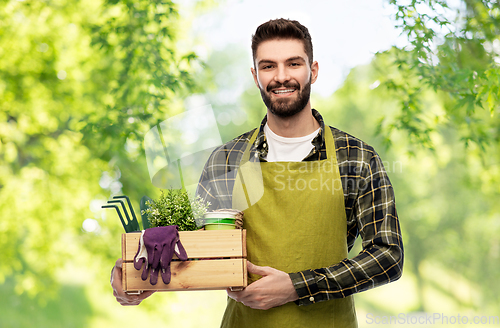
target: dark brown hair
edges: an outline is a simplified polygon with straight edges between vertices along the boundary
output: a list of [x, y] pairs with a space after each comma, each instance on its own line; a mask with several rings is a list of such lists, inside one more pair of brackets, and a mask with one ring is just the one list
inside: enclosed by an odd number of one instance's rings
[[308, 30], [305, 26], [301, 25], [298, 21], [280, 18], [280, 19], [271, 20], [260, 25], [252, 37], [252, 45], [251, 45], [254, 63], [255, 60], [257, 49], [260, 44], [265, 41], [279, 39], [297, 39], [303, 42], [305, 51], [308, 57], [310, 66], [313, 61], [313, 51], [312, 40]]

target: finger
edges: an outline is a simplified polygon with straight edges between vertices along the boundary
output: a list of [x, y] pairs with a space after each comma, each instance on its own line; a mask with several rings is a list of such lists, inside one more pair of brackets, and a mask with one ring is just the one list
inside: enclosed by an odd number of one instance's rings
[[117, 259], [115, 266], [112, 271], [110, 282], [111, 282], [111, 286], [113, 290], [113, 294], [117, 299], [117, 300], [125, 298], [127, 296], [123, 290], [122, 283], [122, 262], [120, 258], [118, 261]]
[[111, 279], [111, 283], [113, 287], [114, 286], [118, 283], [119, 283], [121, 287], [122, 270], [121, 266], [115, 266], [112, 271]]
[[[122, 263], [118, 264], [118, 259], [115, 265], [112, 269], [110, 278], [110, 282], [114, 290], [115, 288], [115, 280], [119, 277], [121, 277], [122, 272], [121, 265], [121, 264]], [[121, 260], [120, 258], [119, 260]]]
[[138, 295], [130, 295], [123, 291], [122, 282], [122, 263], [123, 263], [122, 259], [118, 259], [115, 264], [112, 271], [111, 280], [111, 285], [113, 290], [113, 294], [116, 299], [120, 304], [125, 306], [130, 305], [137, 305], [141, 303], [144, 299], [152, 295], [156, 291], [145, 291]]
[[125, 306], [129, 306], [138, 305], [143, 301], [140, 299], [127, 299], [117, 298], [117, 302], [118, 301], [120, 305]]
[[121, 278], [122, 270], [122, 260], [120, 257], [116, 262], [114, 268], [113, 266], [111, 273], [110, 282], [113, 286], [113, 282], [116, 277], [115, 278], [115, 274], [118, 274]]
[[140, 300], [139, 302], [127, 303], [119, 303], [123, 306], [136, 306], [140, 304], [141, 302]]
[[247, 269], [249, 273], [256, 274], [262, 276], [268, 275], [269, 273], [269, 268], [267, 267], [263, 267], [255, 265], [248, 261], [247, 262]]
[[243, 291], [231, 291], [229, 288], [225, 291], [227, 291], [228, 297], [232, 298], [234, 300], [239, 302], [240, 300], [240, 296], [242, 295]]
[[117, 260], [115, 264], [115, 267], [122, 269], [122, 265], [123, 261], [122, 258], [121, 258], [117, 259]]
[[143, 300], [151, 296], [155, 291], [146, 291], [138, 295], [129, 295], [125, 293], [124, 296], [117, 296], [116, 298], [119, 303], [123, 306], [139, 305]]
[[[145, 292], [139, 295], [129, 295], [125, 292], [123, 290], [121, 284], [121, 280], [120, 283], [112, 285], [113, 289], [113, 296], [116, 298], [117, 302], [123, 306], [134, 305], [139, 305], [142, 301], [143, 300], [151, 295], [154, 291], [151, 291]], [[116, 271], [120, 270], [117, 267]], [[121, 279], [116, 279], [119, 280]]]

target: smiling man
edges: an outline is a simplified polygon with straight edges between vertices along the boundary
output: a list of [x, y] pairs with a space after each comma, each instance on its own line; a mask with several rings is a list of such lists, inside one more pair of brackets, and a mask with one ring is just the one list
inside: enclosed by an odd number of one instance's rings
[[[236, 208], [245, 211], [244, 227], [247, 231], [248, 268], [250, 285], [240, 292], [228, 291], [229, 300], [221, 327], [357, 327], [352, 294], [397, 280], [401, 276], [403, 263], [403, 246], [392, 187], [378, 154], [366, 143], [333, 127], [325, 125], [319, 112], [311, 108], [310, 98], [311, 86], [318, 79], [319, 65], [314, 59], [311, 37], [306, 27], [294, 20], [276, 19], [265, 23], [258, 27], [252, 39], [253, 67], [251, 72], [267, 109], [267, 114], [260, 127], [246, 133], [217, 149], [208, 160], [199, 184], [198, 193], [212, 204], [213, 208]], [[363, 241], [363, 251], [350, 260], [346, 256], [359, 234]], [[259, 195], [260, 190], [265, 190], [258, 200], [248, 202], [252, 195]]]
[[[353, 294], [397, 280], [401, 276], [403, 264], [403, 245], [392, 186], [380, 158], [373, 148], [362, 141], [333, 127], [325, 125], [319, 112], [311, 107], [310, 97], [311, 85], [318, 79], [319, 65], [313, 59], [313, 49], [310, 35], [306, 27], [294, 20], [276, 19], [265, 23], [258, 27], [252, 39], [253, 65], [251, 72], [267, 109], [267, 114], [259, 127], [240, 136], [215, 150], [205, 165], [197, 191], [201, 197], [211, 202], [212, 209], [231, 208], [243, 210], [245, 214], [244, 227], [247, 231], [247, 244], [249, 284], [243, 291], [227, 291], [229, 298], [221, 327], [357, 327], [353, 298]], [[113, 273], [116, 282], [112, 284], [118, 301], [123, 305], [136, 304], [150, 295], [126, 296], [121, 289], [119, 263]], [[359, 235], [362, 239], [363, 250], [350, 260], [347, 255]]]

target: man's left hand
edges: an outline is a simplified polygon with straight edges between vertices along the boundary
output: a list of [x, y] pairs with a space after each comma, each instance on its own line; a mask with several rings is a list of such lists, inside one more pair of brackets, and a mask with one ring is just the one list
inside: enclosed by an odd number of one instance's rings
[[286, 273], [270, 267], [263, 267], [255, 265], [248, 261], [247, 262], [247, 268], [249, 273], [260, 275], [262, 278], [250, 284], [242, 291], [235, 292], [228, 289], [227, 292], [229, 297], [245, 305], [254, 309], [259, 309], [266, 310], [298, 299], [298, 296], [289, 275]]

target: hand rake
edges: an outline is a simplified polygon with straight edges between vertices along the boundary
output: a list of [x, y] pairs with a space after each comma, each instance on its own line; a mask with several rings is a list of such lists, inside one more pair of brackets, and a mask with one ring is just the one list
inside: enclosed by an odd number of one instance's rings
[[[107, 203], [113, 205], [103, 205], [102, 208], [115, 208], [119, 216], [121, 222], [126, 232], [126, 233], [131, 232], [137, 231], [141, 231], [140, 227], [138, 222], [134, 211], [132, 205], [128, 196], [122, 195], [124, 196], [114, 196], [113, 198], [118, 200], [111, 200]], [[124, 218], [121, 213], [118, 205], [114, 205], [114, 203], [120, 203], [123, 211], [128, 222], [125, 222]], [[126, 199], [128, 207], [128, 211], [127, 208], [122, 200], [121, 201], [122, 197]], [[128, 212], [129, 210], [132, 216], [132, 218]]]

